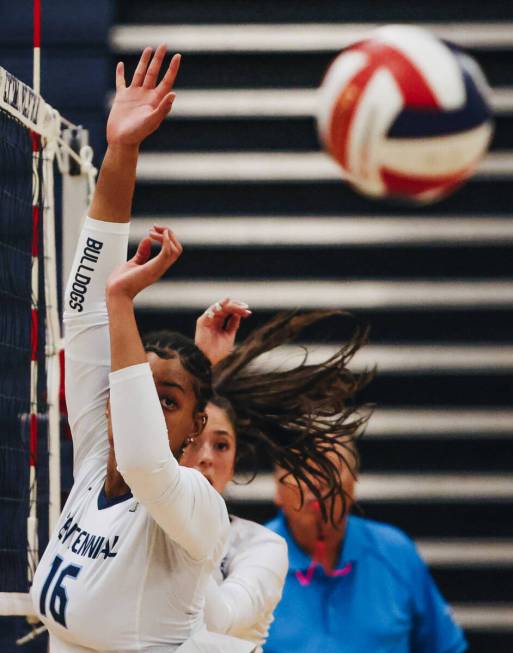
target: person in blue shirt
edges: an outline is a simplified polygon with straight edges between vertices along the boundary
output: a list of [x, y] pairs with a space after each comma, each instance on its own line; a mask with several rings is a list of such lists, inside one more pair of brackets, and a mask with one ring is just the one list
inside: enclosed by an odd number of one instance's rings
[[467, 650], [467, 643], [461, 629], [454, 621], [449, 607], [441, 595], [414, 544], [403, 532], [392, 526], [348, 514], [356, 480], [348, 469], [355, 460], [349, 460], [347, 465], [341, 465], [342, 481], [347, 493], [346, 507], [339, 501], [334, 507], [335, 525], [323, 520], [318, 503], [304, 484], [304, 502], [301, 508], [299, 490], [295, 484], [284, 481], [285, 472], [279, 468], [275, 472], [276, 503], [281, 511], [267, 526], [287, 540], [289, 555], [289, 569], [281, 602], [277, 606], [264, 653], [462, 653]]

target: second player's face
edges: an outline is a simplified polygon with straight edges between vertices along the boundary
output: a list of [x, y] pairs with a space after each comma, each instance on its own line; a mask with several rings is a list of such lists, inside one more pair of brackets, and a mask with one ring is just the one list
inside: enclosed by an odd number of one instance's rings
[[201, 435], [188, 445], [180, 461], [183, 465], [194, 468], [201, 472], [219, 493], [223, 492], [229, 481], [233, 478], [236, 450], [236, 436], [234, 428], [225, 411], [221, 408], [210, 403], [206, 410], [208, 421]]
[[178, 356], [167, 359], [161, 358], [151, 351], [147, 356], [153, 375], [158, 395], [166, 422], [171, 450], [175, 456], [179, 454], [185, 441], [188, 437], [197, 435], [202, 429], [204, 413], [196, 413], [197, 398], [194, 388], [192, 376], [182, 365]]

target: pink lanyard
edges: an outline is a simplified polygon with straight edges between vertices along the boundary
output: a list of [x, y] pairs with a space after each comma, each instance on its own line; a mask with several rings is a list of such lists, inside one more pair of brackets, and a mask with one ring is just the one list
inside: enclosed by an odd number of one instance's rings
[[[326, 544], [323, 539], [318, 539], [316, 543], [314, 554], [310, 564], [306, 572], [297, 571], [295, 575], [301, 585], [306, 586], [310, 585], [316, 568], [320, 564], [320, 560], [325, 559]], [[341, 577], [346, 575], [352, 570], [352, 563], [349, 563], [340, 569], [328, 570], [324, 569], [325, 574], [330, 577]]]

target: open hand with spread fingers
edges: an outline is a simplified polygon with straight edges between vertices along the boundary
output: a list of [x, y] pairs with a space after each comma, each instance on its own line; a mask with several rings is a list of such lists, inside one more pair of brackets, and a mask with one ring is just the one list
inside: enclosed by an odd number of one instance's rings
[[138, 145], [148, 136], [156, 130], [170, 111], [176, 94], [171, 92], [180, 66], [181, 55], [175, 53], [161, 81], [157, 84], [159, 75], [167, 50], [164, 45], [159, 45], [152, 58], [152, 48], [145, 48], [141, 56], [130, 84], [126, 85], [123, 62], [118, 62], [116, 69], [116, 93], [107, 124], [107, 140], [110, 145]]
[[200, 348], [210, 361], [214, 365], [230, 354], [233, 349], [237, 333], [242, 319], [245, 319], [251, 315], [248, 305], [242, 302], [225, 298], [209, 307], [198, 319], [196, 323], [195, 344]]
[[[172, 231], [166, 228], [159, 227], [158, 238], [153, 237], [154, 230], [150, 231], [150, 235], [141, 240], [134, 257], [114, 270], [107, 281], [107, 297], [124, 296], [132, 299], [145, 288], [156, 282], [180, 256], [183, 250], [182, 246]], [[160, 251], [155, 257], [151, 258], [152, 241], [160, 242]]]

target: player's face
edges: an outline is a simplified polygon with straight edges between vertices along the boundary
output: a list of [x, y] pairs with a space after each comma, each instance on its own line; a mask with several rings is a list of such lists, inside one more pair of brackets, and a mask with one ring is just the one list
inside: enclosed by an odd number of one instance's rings
[[183, 367], [178, 356], [167, 359], [160, 358], [156, 353], [149, 352], [147, 356], [152, 372], [168, 430], [170, 446], [175, 457], [179, 454], [186, 439], [201, 432], [205, 413], [196, 412], [197, 399], [191, 374]]
[[[318, 525], [322, 517], [317, 500], [305, 483], [301, 483], [304, 495], [304, 502], [301, 507], [300, 492], [295, 482], [291, 477], [285, 478], [286, 472], [282, 469], [277, 467], [274, 472], [275, 484], [275, 504], [281, 508], [290, 526], [294, 530], [312, 529]], [[329, 455], [337, 462], [343, 486], [350, 498], [354, 493], [355, 480], [348, 466], [344, 464], [334, 455]], [[343, 506], [341, 498], [336, 498], [334, 517], [338, 521], [343, 512]], [[346, 500], [346, 511], [350, 509], [351, 499]], [[350, 463], [353, 463], [351, 454], [344, 452]], [[328, 515], [331, 507], [327, 506]]]
[[219, 493], [223, 492], [227, 484], [233, 477], [236, 452], [236, 434], [232, 423], [224, 410], [212, 404], [208, 404], [206, 410], [208, 421], [202, 433], [186, 448], [180, 462], [186, 466], [195, 468], [202, 473]]

